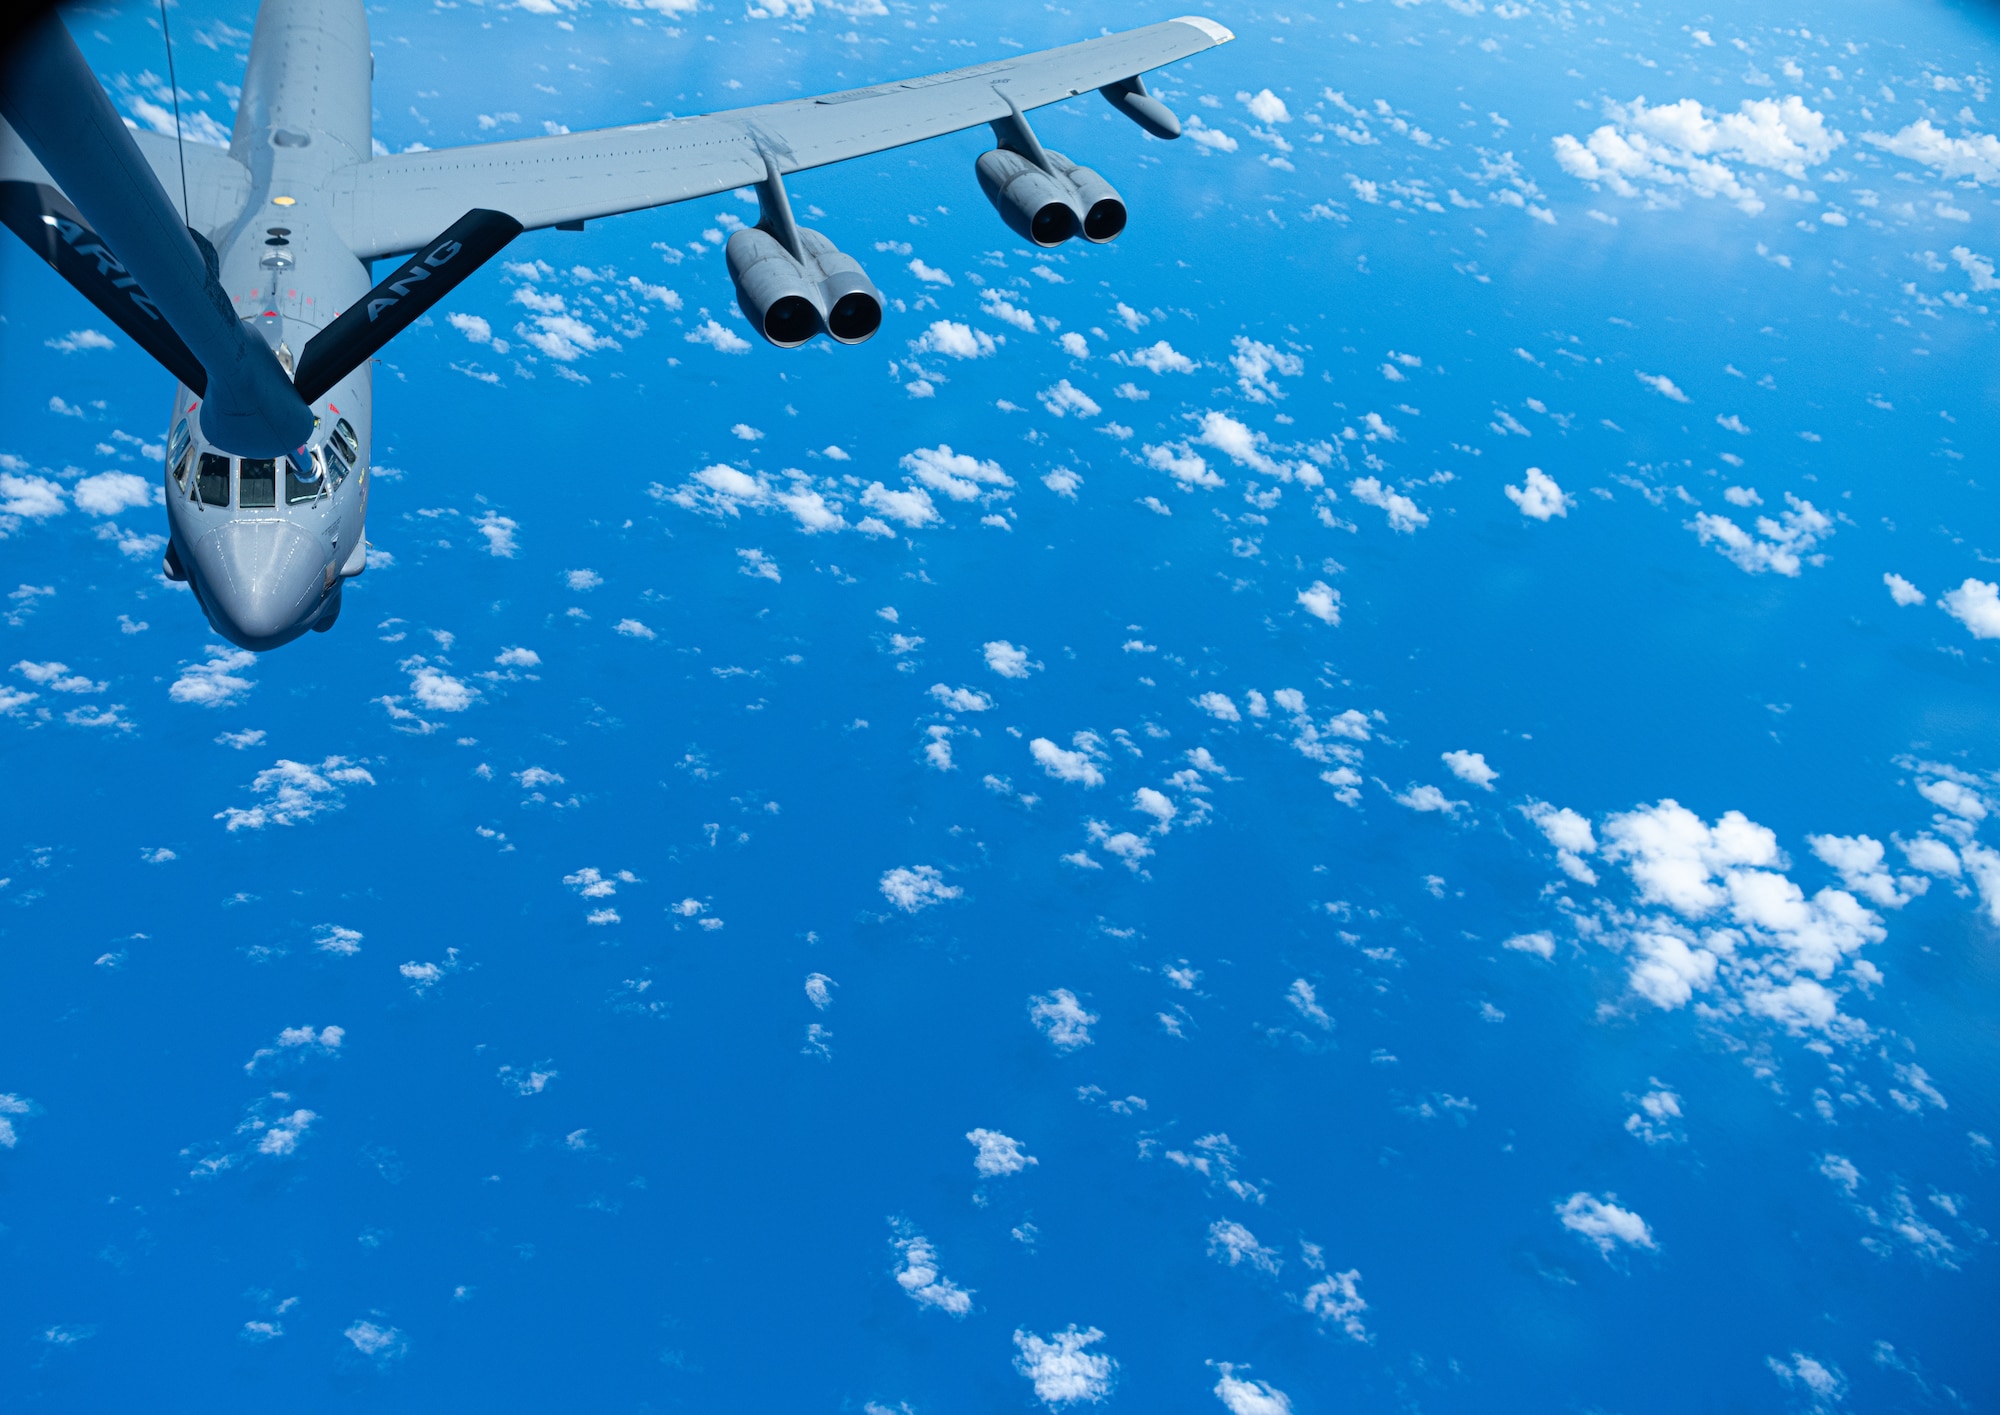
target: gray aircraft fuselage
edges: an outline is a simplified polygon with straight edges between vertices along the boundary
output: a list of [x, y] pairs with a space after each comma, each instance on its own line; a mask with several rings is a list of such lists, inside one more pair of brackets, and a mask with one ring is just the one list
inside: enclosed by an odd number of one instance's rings
[[[330, 173], [371, 156], [372, 63], [363, 0], [263, 0], [256, 23], [229, 152], [250, 174], [249, 199], [231, 225], [205, 233], [219, 256], [219, 281], [241, 316], [262, 334], [288, 369], [308, 341], [371, 288], [370, 272], [337, 232], [323, 187]], [[305, 453], [295, 462], [232, 458], [206, 442], [193, 412], [200, 402], [185, 385], [176, 388], [165, 478], [170, 538], [168, 573], [184, 573], [212, 626], [232, 642], [255, 651], [279, 647], [313, 628], [330, 628], [340, 606], [342, 584], [365, 568], [372, 423], [372, 364], [364, 362], [311, 407], [317, 421]]]

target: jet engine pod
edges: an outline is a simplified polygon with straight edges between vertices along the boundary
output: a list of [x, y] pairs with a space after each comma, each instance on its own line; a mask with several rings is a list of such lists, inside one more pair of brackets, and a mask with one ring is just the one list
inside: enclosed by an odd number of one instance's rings
[[1081, 206], [1071, 185], [1015, 151], [1002, 148], [981, 153], [975, 168], [983, 192], [1010, 228], [1039, 247], [1055, 247], [1077, 234], [1081, 226]]
[[815, 289], [798, 262], [775, 237], [755, 227], [734, 231], [726, 245], [726, 260], [741, 308], [754, 327], [771, 343], [781, 348], [797, 348], [820, 332], [825, 323]]
[[1117, 191], [1094, 170], [1074, 164], [1060, 152], [1044, 151], [1052, 168], [1066, 178], [1075, 192], [1078, 208], [1082, 213], [1081, 230], [1085, 238], [1094, 243], [1106, 243], [1116, 238], [1127, 225], [1127, 209]]
[[829, 240], [816, 231], [800, 229], [800, 240], [809, 260], [817, 265], [821, 279], [818, 285], [818, 301], [829, 336], [843, 344], [852, 345], [864, 342], [876, 333], [883, 320], [883, 301], [880, 293], [854, 259], [839, 251]]

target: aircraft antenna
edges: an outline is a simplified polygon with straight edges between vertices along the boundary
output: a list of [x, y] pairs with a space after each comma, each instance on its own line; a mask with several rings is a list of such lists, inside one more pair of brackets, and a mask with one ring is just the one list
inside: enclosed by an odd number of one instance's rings
[[166, 0], [158, 0], [165, 43], [171, 96], [174, 115], [183, 197], [182, 213], [184, 224], [190, 224], [190, 210], [185, 165], [184, 139], [178, 104], [178, 86], [175, 74], [170, 32], [168, 26], [167, 7]]

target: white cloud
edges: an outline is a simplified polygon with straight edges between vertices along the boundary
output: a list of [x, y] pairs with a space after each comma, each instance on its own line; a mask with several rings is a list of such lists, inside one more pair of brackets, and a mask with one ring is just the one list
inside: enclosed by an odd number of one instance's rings
[[67, 507], [62, 487], [56, 482], [36, 476], [20, 476], [10, 472], [0, 472], [0, 538], [17, 526], [20, 519], [41, 520], [66, 513]]
[[977, 712], [990, 710], [994, 705], [993, 699], [984, 694], [966, 687], [952, 688], [943, 683], [936, 683], [928, 690], [931, 697], [948, 710], [956, 712]]
[[983, 1177], [999, 1177], [1019, 1173], [1029, 1166], [1039, 1164], [1038, 1159], [1021, 1151], [1021, 1142], [1002, 1133], [982, 1128], [967, 1132], [966, 1138], [976, 1149], [974, 1164], [976, 1172]]
[[1987, 184], [2000, 183], [2000, 140], [1989, 134], [1975, 134], [1955, 139], [1949, 137], [1927, 119], [1920, 119], [1892, 135], [1870, 132], [1862, 134], [1862, 140], [1880, 149], [1933, 168], [1945, 179], [1968, 177]]
[[1680, 1125], [1683, 1115], [1681, 1097], [1655, 1078], [1651, 1083], [1654, 1088], [1641, 1096], [1637, 1102], [1639, 1109], [1629, 1115], [1625, 1123], [1626, 1131], [1650, 1145], [1681, 1142], [1684, 1138]]
[[1163, 339], [1150, 346], [1114, 355], [1115, 361], [1159, 374], [1168, 372], [1191, 373], [1198, 367], [1195, 361], [1173, 349], [1169, 342]]
[[1752, 215], [1764, 210], [1764, 202], [1729, 162], [1778, 171], [1796, 181], [1804, 179], [1807, 167], [1824, 163], [1846, 138], [1826, 125], [1823, 116], [1794, 95], [1779, 99], [1745, 100], [1735, 113], [1716, 114], [1693, 99], [1649, 107], [1641, 97], [1629, 105], [1607, 105], [1612, 122], [1596, 128], [1584, 142], [1567, 133], [1554, 139], [1553, 150], [1559, 165], [1574, 178], [1606, 186], [1622, 197], [1670, 201], [1682, 191], [1704, 198], [1723, 197]]
[[2000, 278], [1996, 278], [1996, 267], [1991, 259], [1978, 255], [1965, 246], [1960, 245], [1952, 248], [1950, 253], [1963, 271], [1971, 277], [1970, 282], [1972, 290], [1980, 293], [2000, 289]]
[[1083, 1331], [1072, 1325], [1046, 1339], [1018, 1328], [1012, 1336], [1018, 1351], [1014, 1364], [1017, 1371], [1031, 1381], [1037, 1398], [1051, 1409], [1070, 1404], [1100, 1402], [1110, 1394], [1117, 1364], [1111, 1356], [1086, 1349], [1102, 1340], [1105, 1334], [1094, 1326]]
[[901, 459], [899, 465], [925, 485], [957, 501], [971, 501], [981, 496], [983, 487], [1012, 488], [1015, 484], [996, 462], [980, 460], [969, 455], [956, 453], [947, 443], [934, 448], [918, 448]]
[[1766, 1365], [1788, 1389], [1796, 1389], [1805, 1394], [1816, 1410], [1827, 1410], [1844, 1400], [1848, 1390], [1848, 1381], [1838, 1368], [1826, 1365], [1812, 1357], [1794, 1351], [1788, 1360], [1775, 1357], [1766, 1357]]
[[1042, 478], [1043, 484], [1056, 494], [1072, 501], [1076, 500], [1076, 493], [1083, 480], [1077, 473], [1068, 468], [1055, 468]]
[[1292, 1415], [1293, 1408], [1289, 1397], [1266, 1382], [1249, 1380], [1234, 1375], [1236, 1368], [1228, 1363], [1219, 1363], [1220, 1378], [1214, 1389], [1214, 1393], [1231, 1415]]
[[1172, 800], [1163, 793], [1150, 787], [1141, 787], [1134, 793], [1133, 802], [1134, 809], [1152, 816], [1160, 823], [1157, 829], [1164, 829], [1178, 815], [1178, 810]]
[[1593, 885], [1598, 881], [1595, 874], [1580, 857], [1595, 852], [1597, 844], [1592, 828], [1587, 819], [1574, 811], [1531, 800], [1520, 809], [1558, 851], [1558, 862], [1566, 872], [1583, 883]]
[[919, 528], [942, 519], [928, 493], [921, 488], [890, 490], [880, 482], [873, 482], [864, 491], [860, 499], [865, 506], [910, 528]]
[[1676, 402], [1685, 403], [1690, 401], [1687, 395], [1667, 376], [1636, 372], [1636, 378], [1650, 389]]
[[13, 664], [12, 670], [36, 684], [57, 692], [73, 694], [93, 694], [105, 690], [106, 682], [94, 681], [83, 675], [70, 673], [66, 664], [54, 661], [38, 662], [24, 660]]
[[1240, 392], [1252, 402], [1265, 403], [1285, 396], [1271, 376], [1298, 377], [1303, 373], [1304, 363], [1301, 357], [1283, 352], [1273, 346], [1238, 335], [1231, 341], [1236, 351], [1230, 360], [1231, 367], [1237, 373]]
[[1059, 419], [1072, 411], [1084, 418], [1097, 416], [1101, 411], [1099, 404], [1064, 378], [1055, 385], [1040, 392], [1037, 397], [1047, 411]]
[[1502, 492], [1526, 517], [1546, 522], [1553, 517], [1566, 517], [1567, 510], [1575, 504], [1574, 498], [1564, 493], [1556, 482], [1539, 468], [1530, 467], [1526, 470], [1524, 487], [1505, 485]]
[[565, 583], [570, 590], [577, 592], [586, 592], [603, 585], [603, 577], [592, 570], [586, 568], [567, 570], [564, 575]]
[[1009, 641], [988, 641], [983, 646], [985, 661], [990, 670], [1003, 677], [1017, 679], [1026, 679], [1032, 670], [1040, 667], [1040, 663], [1029, 663], [1026, 648], [1017, 647]]
[[1449, 799], [1439, 788], [1428, 784], [1415, 785], [1393, 798], [1400, 804], [1422, 813], [1435, 812], [1451, 815], [1466, 807], [1468, 803]]
[[1203, 694], [1193, 700], [1196, 705], [1213, 717], [1223, 721], [1236, 722], [1241, 721], [1241, 714], [1231, 699], [1220, 692], [1210, 691]]
[[1901, 607], [1922, 605], [1927, 602], [1927, 598], [1923, 592], [1911, 582], [1894, 573], [1884, 573], [1883, 582], [1889, 591], [1895, 604]]
[[1211, 1224], [1208, 1233], [1208, 1251], [1210, 1256], [1232, 1267], [1243, 1265], [1274, 1275], [1280, 1271], [1283, 1263], [1274, 1250], [1258, 1242], [1253, 1233], [1242, 1224], [1229, 1220], [1217, 1220]]
[[1197, 114], [1189, 114], [1185, 123], [1186, 135], [1202, 148], [1231, 154], [1239, 149], [1239, 142], [1225, 131], [1207, 126]]
[[879, 888], [884, 897], [904, 912], [913, 914], [927, 907], [962, 897], [963, 888], [946, 884], [940, 871], [932, 866], [895, 867], [885, 872], [879, 882]]
[[984, 313], [1011, 325], [1027, 333], [1035, 333], [1037, 326], [1034, 316], [1030, 312], [1007, 299], [998, 288], [987, 286], [981, 293], [981, 305]]
[[641, 621], [631, 618], [623, 618], [614, 627], [614, 631], [622, 636], [645, 640], [653, 640], [657, 638], [656, 632]]
[[1302, 1295], [1301, 1302], [1307, 1312], [1319, 1317], [1323, 1324], [1338, 1324], [1350, 1339], [1365, 1343], [1371, 1340], [1360, 1315], [1368, 1309], [1368, 1304], [1357, 1288], [1362, 1275], [1357, 1268], [1330, 1274], [1316, 1282]]
[[1067, 989], [1059, 988], [1047, 995], [1036, 995], [1030, 999], [1029, 1016], [1032, 1025], [1044, 1033], [1059, 1050], [1070, 1051], [1091, 1043], [1090, 1026], [1101, 1020], [1097, 1015], [1086, 1010], [1075, 995]]
[[1331, 1030], [1333, 1025], [1331, 1017], [1317, 999], [1316, 991], [1310, 982], [1303, 978], [1297, 978], [1287, 990], [1286, 1000], [1302, 1018], [1323, 1030]]
[[45, 346], [65, 354], [90, 350], [107, 350], [115, 347], [114, 342], [100, 331], [91, 328], [70, 331], [66, 335], [44, 341]]
[[443, 712], [460, 712], [466, 710], [479, 697], [478, 690], [447, 673], [420, 656], [404, 660], [399, 666], [411, 677], [411, 688], [421, 705], [429, 710]]
[[[393, 1326], [385, 1327], [369, 1320], [358, 1320], [344, 1330], [343, 1334], [360, 1354], [381, 1363], [399, 1358], [407, 1352], [408, 1342], [403, 1333]], [[527, 2], [523, 0], [523, 8], [528, 8]]]
[[171, 701], [212, 708], [228, 705], [249, 691], [255, 685], [252, 681], [235, 676], [236, 672], [255, 663], [257, 655], [247, 650], [236, 650], [217, 645], [209, 645], [206, 650], [209, 656], [207, 662], [184, 665], [179, 676], [168, 690]]
[[1715, 543], [1722, 554], [1750, 574], [1772, 571], [1788, 577], [1798, 577], [1802, 564], [1822, 564], [1823, 554], [1807, 554], [1823, 539], [1833, 533], [1834, 523], [1810, 503], [1786, 492], [1790, 508], [1777, 519], [1762, 516], [1756, 520], [1756, 537], [1726, 518], [1710, 513], [1699, 514], [1691, 524], [1703, 544]]
[[1946, 612], [1959, 621], [1978, 639], [2000, 638], [2000, 584], [1982, 581], [1968, 577], [1959, 587], [1940, 596], [1939, 603]]
[[710, 318], [684, 336], [687, 342], [705, 344], [721, 352], [735, 354], [746, 353], [751, 345], [734, 332], [722, 326], [714, 318]]
[[1420, 510], [1412, 500], [1401, 493], [1385, 487], [1377, 478], [1371, 476], [1354, 480], [1349, 485], [1349, 493], [1365, 504], [1374, 506], [1384, 511], [1391, 529], [1403, 533], [1412, 533], [1428, 523], [1428, 515]]
[[1058, 342], [1066, 354], [1073, 359], [1086, 359], [1090, 356], [1088, 342], [1082, 334], [1071, 331], [1061, 335]]
[[1144, 446], [1143, 453], [1149, 466], [1167, 473], [1184, 484], [1214, 489], [1223, 485], [1223, 480], [1211, 470], [1200, 456], [1181, 443]]
[[519, 528], [517, 521], [488, 510], [474, 521], [474, 526], [485, 540], [487, 553], [496, 558], [514, 558], [519, 548], [514, 534]]
[[929, 265], [920, 258], [913, 258], [908, 265], [907, 269], [923, 283], [950, 286], [954, 283], [946, 271]]
[[911, 342], [911, 349], [916, 353], [934, 352], [963, 360], [987, 357], [996, 352], [998, 343], [993, 336], [964, 324], [947, 320], [939, 320], [932, 323], [922, 336]]
[[17, 1147], [18, 1136], [10, 1117], [29, 1115], [34, 1108], [31, 1103], [17, 1095], [9, 1093], [0, 1093], [0, 1148], [12, 1149]]
[[528, 668], [538, 667], [541, 662], [540, 656], [535, 651], [523, 647], [514, 646], [503, 649], [493, 661], [500, 666]]
[[1088, 788], [1103, 784], [1105, 778], [1093, 757], [1091, 747], [1095, 740], [1080, 732], [1075, 740], [1078, 750], [1068, 750], [1058, 747], [1049, 738], [1038, 737], [1031, 740], [1029, 747], [1032, 756], [1048, 775], [1062, 781], [1079, 783]]
[[1649, 1250], [1657, 1248], [1650, 1228], [1638, 1214], [1617, 1206], [1613, 1193], [1599, 1197], [1580, 1191], [1554, 1206], [1564, 1228], [1578, 1234], [1592, 1243], [1608, 1259], [1620, 1245]]
[[1482, 754], [1461, 750], [1452, 750], [1442, 754], [1441, 759], [1459, 780], [1490, 790], [1499, 773], [1486, 762]]
[[973, 1294], [951, 1282], [942, 1275], [936, 1250], [924, 1236], [911, 1230], [904, 1223], [891, 1243], [899, 1259], [894, 1279], [904, 1292], [921, 1305], [937, 1307], [955, 1317], [962, 1317], [971, 1311]]
[[302, 823], [325, 811], [340, 809], [344, 803], [344, 786], [375, 784], [373, 776], [363, 767], [341, 756], [329, 756], [315, 766], [284, 759], [257, 774], [248, 789], [263, 799], [251, 808], [227, 808], [213, 817], [225, 821], [227, 830], [262, 829], [272, 825], [289, 826]]
[[111, 516], [129, 508], [141, 508], [153, 505], [155, 498], [155, 489], [150, 481], [133, 474], [119, 471], [108, 471], [86, 477], [77, 482], [70, 493], [77, 508], [98, 516]]
[[1253, 95], [1247, 92], [1238, 92], [1236, 96], [1238, 101], [1246, 106], [1250, 113], [1258, 122], [1268, 124], [1291, 122], [1291, 116], [1285, 103], [1267, 87]]
[[1555, 941], [1551, 934], [1539, 931], [1531, 933], [1515, 935], [1503, 940], [1503, 946], [1509, 949], [1536, 954], [1545, 959], [1553, 959], [1555, 948]]
[[1296, 593], [1296, 603], [1316, 618], [1327, 624], [1337, 627], [1340, 623], [1341, 609], [1341, 597], [1339, 591], [1316, 579], [1311, 586]]
[[1881, 907], [1900, 908], [1928, 888], [1928, 881], [1919, 877], [1904, 877], [1900, 883], [1883, 867], [1886, 855], [1885, 846], [1868, 836], [1845, 837], [1822, 835], [1806, 837], [1814, 853], [1824, 863], [1836, 870], [1846, 888]]

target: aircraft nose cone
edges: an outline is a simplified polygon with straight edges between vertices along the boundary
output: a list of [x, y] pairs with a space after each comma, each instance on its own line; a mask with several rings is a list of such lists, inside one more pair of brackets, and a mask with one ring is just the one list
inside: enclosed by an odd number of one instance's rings
[[304, 633], [324, 595], [327, 553], [317, 537], [288, 522], [278, 520], [230, 521], [202, 539], [195, 547], [196, 569], [202, 580], [204, 606], [217, 630], [239, 646], [254, 650], [272, 649]]

